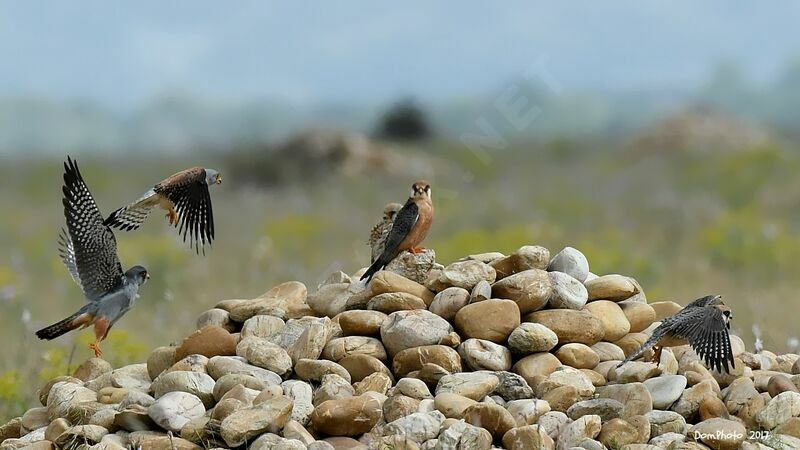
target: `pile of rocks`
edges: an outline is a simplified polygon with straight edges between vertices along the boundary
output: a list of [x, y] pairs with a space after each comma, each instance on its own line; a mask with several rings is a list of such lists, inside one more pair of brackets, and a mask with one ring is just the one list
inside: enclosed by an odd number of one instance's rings
[[198, 318], [198, 330], [178, 344], [154, 349], [147, 362], [114, 369], [102, 359], [88, 359], [70, 376], [57, 377], [40, 389], [40, 406], [0, 427], [0, 449], [116, 448], [385, 449], [605, 449], [800, 449], [800, 364], [797, 356], [746, 352], [741, 338], [732, 337], [736, 365], [730, 375], [707, 370], [687, 346], [663, 350], [658, 363], [633, 362], [617, 369], [618, 361], [645, 341], [658, 320], [681, 309], [677, 302], [648, 303], [640, 285], [629, 276], [592, 274], [583, 253], [568, 247], [551, 258], [548, 249], [528, 245], [508, 256], [497, 253], [471, 255], [446, 267], [435, 264], [433, 252], [402, 255], [366, 285], [341, 272], [332, 275], [310, 295], [300, 282], [283, 283], [255, 299], [223, 300]]

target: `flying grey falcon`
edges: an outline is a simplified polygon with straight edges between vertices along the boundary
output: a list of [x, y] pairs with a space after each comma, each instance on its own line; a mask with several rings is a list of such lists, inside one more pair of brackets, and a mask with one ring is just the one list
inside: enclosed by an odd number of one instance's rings
[[412, 186], [411, 196], [395, 216], [392, 227], [386, 239], [384, 250], [378, 258], [374, 261], [361, 278], [369, 282], [374, 274], [383, 268], [403, 251], [407, 250], [412, 253], [418, 253], [423, 250], [417, 247], [426, 237], [430, 229], [433, 220], [434, 212], [431, 196], [431, 185], [425, 181], [417, 181]]
[[160, 182], [141, 196], [138, 200], [111, 213], [105, 220], [106, 225], [126, 231], [136, 230], [154, 207], [159, 207], [167, 211], [166, 216], [170, 224], [176, 227], [180, 226], [178, 231], [186, 241], [187, 234], [194, 245], [196, 252], [214, 239], [214, 227], [212, 205], [209, 193], [209, 186], [222, 183], [221, 174], [216, 170], [199, 167], [193, 167], [174, 174]]
[[676, 314], [663, 320], [661, 324], [654, 330], [651, 337], [639, 348], [630, 354], [618, 367], [637, 358], [647, 350], [653, 347], [658, 347], [653, 361], [657, 362], [660, 355], [661, 348], [689, 344], [701, 359], [705, 361], [706, 365], [720, 372], [724, 371], [729, 373], [734, 363], [729, 333], [732, 310], [723, 303], [720, 295], [710, 295], [698, 299], [692, 302]]
[[386, 240], [391, 229], [396, 213], [401, 209], [403, 205], [399, 203], [392, 202], [385, 205], [381, 221], [372, 228], [368, 242], [368, 244], [371, 248], [371, 264], [380, 256], [384, 249]]
[[105, 339], [110, 329], [134, 304], [139, 288], [150, 276], [143, 266], [134, 266], [123, 273], [117, 253], [116, 242], [112, 230], [104, 224], [102, 216], [92, 196], [83, 179], [76, 162], [68, 157], [65, 167], [62, 203], [68, 232], [61, 230], [59, 254], [76, 283], [81, 287], [88, 302], [69, 317], [36, 332], [40, 339], [52, 340], [74, 329], [94, 326], [95, 341], [89, 345], [97, 357], [101, 356], [100, 342]]

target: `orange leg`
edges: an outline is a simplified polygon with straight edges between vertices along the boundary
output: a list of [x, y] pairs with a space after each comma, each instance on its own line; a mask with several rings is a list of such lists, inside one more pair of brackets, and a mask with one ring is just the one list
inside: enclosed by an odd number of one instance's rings
[[102, 357], [102, 351], [100, 348], [100, 342], [105, 339], [110, 329], [110, 322], [105, 318], [99, 318], [94, 321], [95, 342], [89, 344], [89, 348], [95, 351], [95, 357]]
[[177, 227], [178, 223], [178, 215], [176, 211], [175, 211], [173, 207], [170, 207], [166, 216], [169, 220], [169, 224]]
[[660, 359], [663, 347], [660, 346], [656, 347], [652, 360], [650, 361], [657, 364], [661, 363], [660, 362]]
[[424, 252], [426, 249], [423, 247], [414, 247], [412, 246], [408, 251], [413, 254], [416, 254]]

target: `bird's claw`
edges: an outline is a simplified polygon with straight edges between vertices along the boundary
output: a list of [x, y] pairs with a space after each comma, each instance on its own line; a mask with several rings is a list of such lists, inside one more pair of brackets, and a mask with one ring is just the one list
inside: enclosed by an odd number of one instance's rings
[[170, 209], [166, 215], [166, 218], [168, 218], [169, 224], [173, 226], [177, 226], [178, 224], [178, 217], [177, 212], [173, 210], [175, 209]]
[[411, 247], [408, 251], [412, 254], [416, 254], [423, 253], [426, 249], [422, 247]]
[[102, 352], [99, 346], [99, 343], [95, 342], [89, 344], [89, 348], [93, 350], [95, 354], [95, 357], [99, 358], [102, 357]]

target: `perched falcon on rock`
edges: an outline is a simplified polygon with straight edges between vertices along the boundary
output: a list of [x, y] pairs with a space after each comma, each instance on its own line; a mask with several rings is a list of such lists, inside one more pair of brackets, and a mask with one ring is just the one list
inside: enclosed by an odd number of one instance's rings
[[375, 225], [371, 231], [368, 243], [371, 248], [371, 263], [377, 259], [383, 251], [386, 239], [388, 236], [392, 226], [395, 215], [401, 209], [403, 205], [392, 202], [394, 203], [389, 203], [384, 207], [383, 216], [380, 222]]
[[411, 196], [395, 216], [391, 229], [386, 237], [384, 250], [365, 272], [361, 279], [369, 281], [375, 273], [383, 268], [403, 251], [407, 250], [413, 253], [419, 253], [422, 249], [416, 247], [425, 239], [432, 224], [434, 212], [431, 196], [431, 185], [425, 181], [417, 181], [412, 186]]
[[710, 368], [729, 373], [734, 364], [729, 332], [732, 315], [731, 309], [723, 303], [720, 295], [709, 295], [696, 300], [691, 303], [675, 315], [664, 319], [660, 325], [654, 330], [651, 337], [639, 348], [628, 356], [618, 367], [637, 358], [644, 352], [653, 347], [658, 347], [654, 361], [658, 361], [661, 348], [689, 344], [697, 354]]
[[71, 276], [82, 289], [88, 303], [67, 318], [36, 332], [37, 338], [51, 340], [72, 330], [93, 325], [96, 340], [89, 346], [98, 358], [102, 354], [99, 344], [105, 339], [110, 329], [134, 304], [139, 288], [150, 276], [144, 267], [135, 266], [123, 272], [118, 258], [115, 238], [111, 229], [103, 223], [103, 218], [74, 160], [68, 158], [65, 167], [63, 194], [64, 213], [68, 232], [62, 229], [59, 253]]
[[199, 167], [193, 167], [174, 174], [154, 186], [136, 201], [113, 212], [106, 219], [104, 224], [126, 231], [131, 231], [138, 228], [154, 207], [159, 207], [167, 211], [167, 217], [170, 224], [176, 227], [180, 224], [179, 232], [185, 241], [187, 236], [194, 242], [196, 252], [214, 239], [214, 226], [211, 200], [208, 187], [222, 182], [221, 174], [216, 170]]

